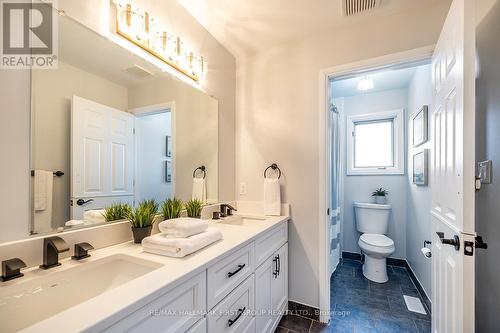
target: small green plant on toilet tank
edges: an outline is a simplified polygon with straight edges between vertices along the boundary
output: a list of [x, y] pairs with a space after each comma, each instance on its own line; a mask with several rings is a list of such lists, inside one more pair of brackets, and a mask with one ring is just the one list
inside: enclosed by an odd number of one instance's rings
[[163, 219], [166, 220], [175, 218], [179, 218], [182, 212], [183, 207], [183, 203], [180, 199], [174, 198], [169, 198], [163, 202], [161, 207], [163, 216]]
[[139, 243], [146, 237], [150, 236], [152, 228], [156, 215], [158, 211], [158, 205], [155, 200], [145, 200], [140, 203], [134, 210], [132, 210], [128, 216], [132, 229], [134, 241], [135, 243]]
[[387, 200], [387, 197], [389, 193], [388, 190], [381, 188], [379, 188], [372, 192], [372, 196], [377, 204], [386, 204]]
[[203, 207], [203, 203], [201, 200], [197, 199], [190, 199], [185, 205], [186, 210], [189, 217], [197, 218], [201, 217], [201, 211]]
[[105, 207], [104, 213], [102, 214], [107, 222], [110, 222], [114, 221], [127, 219], [131, 212], [132, 212], [132, 208], [129, 204], [117, 203], [112, 204], [112, 205]]

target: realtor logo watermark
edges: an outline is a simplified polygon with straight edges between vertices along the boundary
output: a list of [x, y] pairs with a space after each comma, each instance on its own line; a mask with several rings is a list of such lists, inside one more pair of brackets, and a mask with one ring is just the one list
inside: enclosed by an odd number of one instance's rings
[[58, 36], [58, 18], [55, 1], [23, 0], [0, 0], [0, 16], [1, 22], [0, 26], [1, 50], [0, 68], [5, 69], [57, 68]]

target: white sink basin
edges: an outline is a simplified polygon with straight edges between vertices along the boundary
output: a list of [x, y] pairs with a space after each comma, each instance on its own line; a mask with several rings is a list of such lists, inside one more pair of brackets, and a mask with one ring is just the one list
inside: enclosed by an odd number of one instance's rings
[[52, 273], [48, 271], [39, 272], [41, 276], [22, 283], [0, 287], [0, 332], [15, 332], [52, 316], [69, 308], [84, 302], [103, 293], [148, 273], [162, 266], [161, 264], [121, 254], [117, 254], [101, 259], [84, 263], [76, 267]]
[[236, 215], [232, 215], [232, 216], [221, 219], [218, 223], [224, 224], [237, 225], [241, 225], [246, 226], [265, 221], [267, 217], [261, 216], [256, 216]]

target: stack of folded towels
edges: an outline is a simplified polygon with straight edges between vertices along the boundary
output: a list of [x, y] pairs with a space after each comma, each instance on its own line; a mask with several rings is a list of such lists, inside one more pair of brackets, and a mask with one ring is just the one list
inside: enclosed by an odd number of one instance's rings
[[208, 222], [200, 219], [190, 218], [175, 218], [177, 219], [166, 220], [158, 224], [160, 233], [144, 238], [142, 242], [143, 251], [147, 252], [167, 256], [180, 258], [195, 252], [223, 238], [218, 228], [208, 227]]

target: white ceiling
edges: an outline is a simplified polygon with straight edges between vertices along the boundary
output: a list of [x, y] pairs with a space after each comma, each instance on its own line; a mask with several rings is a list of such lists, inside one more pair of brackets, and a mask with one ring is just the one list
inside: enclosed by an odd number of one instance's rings
[[[359, 95], [365, 93], [371, 93], [390, 90], [408, 88], [417, 67], [409, 67], [411, 68], [395, 69], [394, 70], [388, 69], [370, 73], [368, 74], [340, 80], [332, 81], [332, 90], [334, 98], [341, 97], [345, 97]], [[373, 80], [374, 84], [374, 88], [367, 91], [359, 91], [357, 88], [358, 82], [365, 77]], [[428, 64], [423, 66], [429, 66]]]
[[431, 8], [450, 0], [382, 0], [380, 7], [366, 13], [344, 18], [341, 12], [341, 0], [198, 0], [177, 0], [222, 44], [236, 57], [249, 55], [279, 44], [301, 39], [316, 32], [348, 26], [371, 21], [376, 22], [396, 13], [413, 11], [418, 8]]

